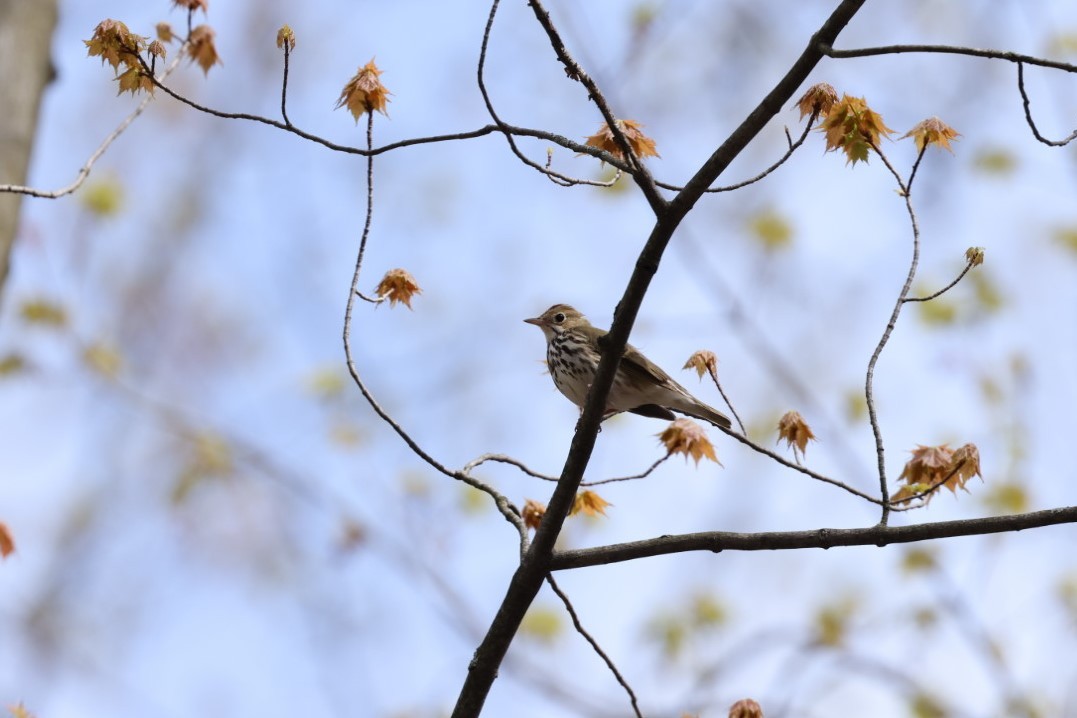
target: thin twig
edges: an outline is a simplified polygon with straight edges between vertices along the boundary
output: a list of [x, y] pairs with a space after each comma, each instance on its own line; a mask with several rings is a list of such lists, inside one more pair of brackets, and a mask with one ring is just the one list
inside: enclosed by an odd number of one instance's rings
[[590, 645], [595, 652], [603, 661], [628, 695], [633, 711], [637, 718], [644, 718], [638, 705], [637, 697], [631, 687], [611, 659], [594, 638], [583, 626], [569, 598], [560, 588], [551, 574], [547, 574], [546, 581], [554, 592], [561, 600], [569, 614], [576, 630]]
[[[813, 111], [800, 137], [794, 142], [789, 135], [788, 128], [785, 129], [788, 144], [788, 148], [781, 158], [762, 172], [751, 178], [731, 185], [706, 189], [704, 193], [721, 193], [739, 189], [757, 182], [765, 178], [789, 160], [792, 155], [806, 140], [818, 115], [818, 109]], [[679, 191], [684, 188], [661, 182], [655, 182], [659, 187], [670, 190]]]
[[289, 73], [290, 43], [286, 38], [283, 44], [283, 74], [281, 94], [281, 113], [286, 127], [292, 127], [292, 124], [287, 115], [286, 107], [286, 103]]
[[529, 4], [551, 43], [558, 60], [564, 65], [568, 77], [581, 83], [588, 92], [588, 98], [595, 103], [622, 154], [629, 166], [629, 171], [652, 209], [657, 215], [668, 203], [660, 194], [653, 178], [641, 159], [637, 157], [600, 89], [594, 81], [570, 55], [565, 44], [540, 0], [529, 0]]
[[[112, 143], [139, 117], [154, 98], [152, 94], [147, 94], [130, 114], [125, 117], [117, 126], [101, 143], [79, 170], [74, 181], [70, 184], [57, 190], [42, 190], [24, 186], [8, 184], [0, 184], [0, 192], [13, 193], [42, 198], [56, 199], [72, 193], [82, 186], [96, 163], [105, 153]], [[166, 77], [175, 70], [181, 59], [182, 55], [179, 51], [177, 55], [162, 73], [161, 78]]]
[[547, 153], [547, 160], [545, 166], [548, 179], [555, 184], [564, 187], [578, 186], [579, 185], [607, 188], [614, 186], [623, 174], [623, 170], [617, 168], [613, 177], [609, 181], [587, 180], [576, 178], [566, 178], [562, 175], [557, 175], [552, 169], [552, 162], [553, 154], [551, 149]]
[[[377, 304], [384, 300], [366, 296], [358, 288], [358, 279], [363, 260], [372, 222], [373, 202], [373, 155], [367, 155], [367, 191], [365, 219], [358, 252], [355, 275], [353, 285], [356, 295], [365, 301], [373, 304]], [[368, 120], [366, 130], [367, 147], [371, 149], [373, 142], [373, 127], [374, 111], [372, 107], [368, 106], [367, 111]]]
[[789, 460], [779, 454], [756, 443], [744, 435], [727, 428], [720, 428], [725, 434], [755, 451], [768, 457], [789, 468], [793, 469], [814, 479], [840, 488], [853, 495], [877, 505], [884, 506], [884, 501], [851, 486], [839, 480], [821, 474], [802, 465]]
[[[367, 189], [367, 206], [366, 219], [347, 300], [343, 325], [343, 341], [346, 363], [353, 381], [375, 413], [393, 429], [416, 455], [440, 473], [463, 482], [489, 495], [504, 518], [516, 528], [520, 536], [522, 551], [528, 542], [527, 529], [523, 522], [518, 509], [504, 496], [483, 482], [465, 473], [451, 470], [428, 453], [381, 407], [360, 377], [351, 349], [351, 323], [356, 297], [361, 295], [358, 288], [363, 256], [371, 224], [373, 199], [373, 154], [368, 154]], [[368, 147], [372, 142], [372, 130], [373, 114], [369, 112], [367, 136]]]
[[1077, 73], [1077, 65], [1013, 52], [957, 46], [916, 44], [882, 46], [840, 50], [824, 42], [819, 42], [815, 48], [822, 54], [835, 59], [841, 59], [905, 53], [930, 53], [953, 54], [1002, 60], [1056, 69], [1071, 73]]
[[649, 475], [672, 456], [673, 454], [667, 453], [642, 472], [634, 475], [594, 481], [590, 482], [584, 481], [580, 483], [580, 487], [587, 487], [619, 482], [631, 481], [645, 478]]
[[[865, 399], [876, 447], [877, 462], [882, 506], [880, 524], [885, 526], [889, 518], [890, 508], [889, 492], [886, 475], [884, 443], [875, 405], [873, 384], [875, 366], [895, 327], [905, 299], [909, 292], [916, 273], [919, 259], [919, 229], [908, 186], [877, 145], [872, 144], [872, 148], [894, 177], [904, 198], [912, 229], [913, 250], [910, 266], [903, 286], [899, 294], [884, 332], [869, 361], [865, 379]], [[926, 144], [920, 151], [917, 164], [926, 149]]]
[[740, 429], [742, 434], [747, 435], [745, 426], [739, 415], [723, 388], [718, 378], [716, 370], [713, 366], [709, 365], [707, 367], [708, 372], [730, 412], [732, 413]]
[[1018, 88], [1022, 98], [1024, 112], [1026, 121], [1034, 136], [1038, 141], [1046, 145], [1054, 147], [1059, 147], [1067, 145], [1077, 137], [1077, 129], [1064, 139], [1056, 141], [1045, 138], [1039, 131], [1032, 117], [1030, 99], [1027, 93], [1024, 81], [1024, 73], [1023, 62], [1018, 61], [1017, 63], [1017, 74]]
[[[525, 155], [515, 142], [514, 135], [519, 134], [516, 129], [504, 122], [497, 113], [485, 83], [485, 66], [490, 37], [500, 0], [493, 0], [484, 30], [477, 67], [477, 84], [488, 113], [495, 123], [494, 128], [502, 133], [514, 155], [526, 165], [542, 173], [555, 182], [567, 187], [579, 182], [575, 179], [538, 164]], [[612, 164], [620, 169], [631, 172], [631, 167], [615, 159]], [[592, 147], [588, 150], [575, 150], [590, 154], [595, 154]], [[566, 146], [551, 137], [550, 141]], [[602, 152], [612, 160], [612, 156]]]
[[922, 297], [907, 297], [902, 301], [907, 302], [925, 302], [937, 298], [958, 284], [970, 270], [974, 265], [970, 260], [955, 279], [947, 285], [933, 294]]
[[[488, 453], [480, 456], [465, 465], [462, 471], [469, 474], [474, 469], [488, 462], [502, 463], [514, 466], [527, 475], [545, 481], [555, 483], [559, 481], [559, 477], [544, 474], [534, 471], [522, 462], [506, 455]], [[671, 457], [667, 454], [656, 461], [643, 472], [628, 476], [598, 480], [591, 482], [581, 482], [580, 487], [587, 487], [646, 478], [659, 466]]]

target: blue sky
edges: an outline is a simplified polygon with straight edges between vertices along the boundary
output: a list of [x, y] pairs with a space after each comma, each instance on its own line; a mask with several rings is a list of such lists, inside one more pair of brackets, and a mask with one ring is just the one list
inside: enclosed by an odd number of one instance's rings
[[[351, 390], [319, 400], [310, 384], [342, 372], [341, 321], [364, 212], [364, 163], [261, 126], [204, 117], [161, 96], [96, 167], [91, 181], [118, 180], [125, 208], [117, 217], [92, 217], [76, 198], [27, 202], [0, 326], [0, 347], [25, 352], [34, 370], [1, 383], [0, 516], [15, 532], [20, 552], [1, 566], [0, 701], [23, 701], [40, 716], [109, 715], [437, 715], [451, 707], [476, 642], [501, 598], [517, 552], [513, 532], [490, 508], [421, 463]], [[649, 714], [720, 716], [734, 699], [756, 696], [771, 715], [907, 715], [903, 684], [872, 667], [898, 668], [966, 715], [987, 715], [1001, 706], [999, 667], [984, 657], [967, 625], [984, 630], [1005, 649], [1003, 675], [1059, 716], [1072, 710], [1074, 625], [1056, 598], [1058, 582], [1075, 573], [1070, 526], [1015, 535], [940, 542], [937, 577], [901, 575], [902, 549], [673, 556], [559, 576], [588, 626], [634, 684]], [[1021, 485], [1034, 509], [1074, 503], [1068, 417], [1077, 394], [1075, 256], [1054, 238], [1073, 224], [1073, 152], [1037, 145], [1024, 125], [1012, 67], [978, 60], [912, 55], [822, 63], [812, 77], [867, 100], [899, 133], [935, 114], [963, 133], [953, 155], [930, 151], [917, 179], [923, 287], [941, 287], [959, 271], [967, 246], [986, 246], [983, 274], [1004, 302], [986, 312], [970, 278], [948, 295], [959, 321], [937, 327], [906, 311], [879, 366], [876, 387], [892, 480], [916, 444], [976, 442], [983, 457], [985, 482], [895, 522], [981, 516], [994, 486]], [[379, 399], [430, 453], [454, 468], [487, 451], [505, 452], [548, 474], [560, 471], [577, 415], [544, 374], [542, 336], [519, 320], [566, 301], [606, 325], [650, 228], [650, 213], [637, 192], [558, 187], [511, 156], [501, 137], [389, 152], [376, 160], [375, 218], [360, 287], [370, 291], [385, 270], [405, 266], [424, 287], [413, 309], [358, 306], [353, 330], [360, 369]], [[903, 205], [880, 162], [850, 168], [816, 136], [767, 182], [701, 201], [670, 245], [631, 339], [708, 403], [720, 405], [715, 390], [676, 370], [696, 348], [717, 352], [724, 386], [762, 443], [781, 412], [797, 407], [818, 430], [808, 462], [866, 491], [876, 488], [868, 422], [847, 412], [906, 271], [911, 241]], [[275, 115], [280, 98], [275, 30], [286, 21], [298, 36], [288, 97], [293, 122], [338, 142], [362, 143], [362, 129], [332, 104], [355, 68], [375, 56], [392, 95], [388, 118], [375, 119], [376, 144], [487, 124], [473, 76], [486, 8], [480, 4], [212, 3], [210, 16], [224, 64], [208, 74], [183, 64], [174, 86], [213, 107]], [[663, 156], [649, 165], [662, 180], [683, 181], [795, 58], [831, 4], [657, 3], [648, 34], [633, 40], [631, 17], [643, 5], [550, 3], [571, 50], [606, 91], [616, 113], [642, 121]], [[710, 529], [750, 531], [869, 525], [878, 518], [868, 504], [779, 468], [715, 434], [722, 467], [671, 461], [648, 480], [609, 487], [609, 518], [569, 524], [564, 545], [584, 546]], [[80, 43], [105, 16], [148, 34], [158, 20], [183, 21], [166, 3], [64, 3], [53, 49], [59, 77], [46, 98], [30, 182], [46, 188], [66, 184], [94, 146], [133, 106]], [[938, 3], [871, 2], [842, 37], [842, 46], [939, 41], [1048, 55], [1077, 25], [1065, 3]], [[601, 124], [581, 89], [567, 80], [524, 3], [504, 5], [491, 44], [488, 85], [505, 120], [582, 139]], [[521, 636], [490, 699], [488, 715], [622, 715], [625, 700], [595, 656], [569, 629], [551, 644]], [[634, 474], [659, 456], [659, 421], [623, 416], [604, 427], [588, 478]], [[714, 596], [730, 614], [728, 627], [694, 635], [676, 661], [666, 661], [647, 635], [657, 616], [685, 616], [694, 596]], [[1054, 137], [1073, 129], [1072, 79], [1029, 72], [1038, 121]], [[784, 150], [783, 125], [801, 127], [790, 107], [737, 159], [722, 182], [752, 176]], [[809, 650], [815, 613], [828, 604], [855, 606], [846, 651]], [[201, 439], [228, 445], [233, 470], [174, 498]], [[60, 335], [20, 323], [18, 304], [38, 296], [64, 304], [72, 327]], [[547, 499], [549, 487], [500, 467], [481, 474], [516, 502]], [[125, 362], [115, 381], [93, 376], [79, 358], [83, 344], [115, 346]], [[917, 633], [909, 615], [954, 593], [965, 617]], [[782, 216], [794, 231], [788, 248], [766, 251], [749, 228], [764, 213]], [[554, 167], [590, 179], [602, 169], [558, 148]], [[765, 359], [777, 356], [813, 394], [810, 408]], [[366, 541], [350, 553], [338, 550], [344, 522], [364, 525]], [[1001, 176], [976, 169], [994, 151], [1014, 159], [1014, 170]], [[915, 153], [910, 141], [886, 143], [888, 157], [905, 172]], [[552, 594], [538, 601], [569, 627]], [[542, 162], [547, 143], [520, 143]], [[697, 686], [692, 678], [711, 665], [716, 673]]]

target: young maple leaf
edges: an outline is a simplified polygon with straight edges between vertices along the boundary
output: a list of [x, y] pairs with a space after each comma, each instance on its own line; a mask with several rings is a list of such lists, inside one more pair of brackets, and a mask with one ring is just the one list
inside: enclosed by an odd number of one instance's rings
[[278, 49], [284, 49], [286, 45], [289, 51], [294, 50], [296, 42], [293, 30], [291, 29], [289, 25], [285, 24], [279, 29], [276, 40], [276, 45]]
[[0, 521], [0, 558], [6, 558], [15, 551], [15, 545], [13, 537], [5, 522]]
[[926, 446], [920, 445], [912, 452], [912, 457], [906, 464], [899, 478], [907, 484], [892, 496], [893, 503], [907, 502], [915, 498], [923, 498], [925, 504], [944, 486], [954, 493], [959, 489], [964, 489], [968, 480], [975, 476], [982, 477], [977, 446], [968, 443], [956, 450], [951, 449], [945, 444], [938, 446]]
[[574, 515], [582, 511], [584, 514], [589, 516], [606, 515], [605, 508], [612, 505], [595, 492], [586, 490], [577, 494], [575, 498], [571, 509], [568, 515]]
[[826, 118], [832, 108], [838, 101], [838, 96], [834, 87], [827, 83], [818, 83], [809, 88], [807, 92], [797, 101], [796, 106], [800, 111], [800, 119], [815, 113], [821, 118]]
[[395, 306], [396, 302], [401, 302], [411, 310], [411, 298], [416, 294], [423, 292], [414, 278], [405, 269], [397, 268], [388, 271], [374, 290], [375, 294], [382, 299], [387, 298], [390, 302], [390, 306]]
[[945, 485], [954, 493], [958, 487], [964, 489], [965, 483], [974, 476], [978, 476], [982, 479], [978, 449], [974, 444], [968, 443], [954, 451], [951, 459], [951, 463], [948, 467], [948, 472], [954, 475]]
[[537, 530], [540, 524], [546, 510], [545, 505], [531, 499], [527, 499], [521, 513], [525, 524], [529, 528]]
[[163, 22], [156, 23], [156, 33], [157, 39], [165, 43], [171, 43], [175, 37], [170, 24]]
[[981, 265], [984, 261], [985, 249], [982, 247], [969, 247], [965, 254], [966, 261], [973, 266]]
[[108, 62], [117, 73], [120, 63], [129, 68], [139, 66], [138, 55], [146, 46], [147, 39], [130, 31], [124, 23], [110, 19], [106, 19], [97, 25], [91, 39], [84, 42], [88, 49], [88, 57], [100, 56], [103, 62]]
[[154, 85], [151, 78], [143, 71], [141, 67], [131, 67], [115, 78], [118, 83], [118, 95], [128, 91], [133, 95], [142, 90], [146, 90], [152, 94], [154, 89]]
[[210, 68], [217, 64], [223, 64], [220, 59], [214, 43], [215, 31], [207, 25], [200, 25], [192, 30], [189, 39], [189, 51], [192, 62], [197, 62], [206, 76]]
[[936, 117], [932, 117], [917, 124], [911, 130], [901, 137], [901, 139], [913, 137], [918, 151], [923, 152], [927, 146], [935, 145], [954, 154], [949, 142], [955, 139], [961, 135]]
[[729, 718], [764, 718], [764, 713], [759, 703], [754, 700], [749, 698], [739, 700], [730, 706], [728, 714]]
[[945, 477], [947, 468], [951, 463], [953, 452], [947, 444], [936, 446], [929, 446], [919, 445], [911, 452], [912, 457], [905, 465], [899, 479], [909, 484], [922, 484], [933, 485]]
[[386, 106], [390, 93], [384, 85], [380, 82], [379, 77], [382, 73], [373, 58], [367, 64], [359, 68], [356, 75], [352, 77], [344, 87], [334, 109], [346, 106], [357, 122], [364, 113], [378, 111], [388, 117]]
[[700, 380], [705, 373], [709, 373], [716, 381], [716, 375], [717, 360], [716, 356], [713, 352], [706, 350], [698, 350], [691, 355], [685, 364], [681, 369], [695, 369]]
[[864, 98], [855, 98], [844, 94], [840, 101], [832, 107], [820, 128], [826, 134], [826, 151], [843, 150], [847, 157], [847, 163], [854, 164], [858, 161], [867, 162], [869, 150], [878, 146], [881, 137], [890, 135], [894, 132], [883, 123], [882, 117], [868, 107]]
[[[634, 120], [616, 120], [617, 125], [627, 141], [634, 155], [640, 159], [648, 156], [659, 157], [654, 140], [648, 137], [641, 131], [642, 125]], [[603, 123], [597, 133], [587, 138], [585, 144], [607, 152], [620, 159], [624, 159], [624, 155], [607, 123]]]
[[150, 42], [147, 48], [147, 53], [153, 57], [165, 58], [167, 54], [167, 50], [164, 43], [160, 39]]
[[778, 441], [785, 439], [789, 447], [793, 447], [795, 457], [799, 451], [801, 458], [805, 454], [807, 442], [816, 439], [810, 427], [801, 415], [795, 411], [787, 411], [780, 419], [778, 423]]
[[721, 465], [716, 456], [714, 448], [702, 427], [691, 419], [679, 418], [670, 423], [668, 427], [658, 435], [661, 443], [663, 443], [669, 455], [680, 453], [685, 455], [686, 461], [690, 456], [697, 465], [702, 458], [707, 458]]

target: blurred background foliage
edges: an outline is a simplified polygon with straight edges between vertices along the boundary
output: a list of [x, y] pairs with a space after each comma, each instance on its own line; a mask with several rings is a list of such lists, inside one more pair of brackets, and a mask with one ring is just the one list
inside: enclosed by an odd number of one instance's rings
[[[25, 201], [0, 319], [0, 510], [19, 547], [0, 569], [0, 702], [23, 702], [38, 715], [439, 716], [448, 710], [516, 561], [516, 539], [484, 497], [429, 471], [363, 403], [342, 366], [341, 321], [364, 212], [364, 162], [261, 126], [203, 116], [160, 94], [71, 199]], [[1077, 716], [1077, 573], [1072, 526], [914, 547], [739, 555], [687, 555], [578, 571], [558, 577], [588, 627], [634, 686], [648, 715], [723, 716], [732, 701], [751, 695], [773, 716]], [[1006, 513], [1075, 503], [1068, 431], [1077, 389], [1075, 151], [1037, 145], [1025, 125], [1011, 65], [957, 57], [906, 55], [821, 63], [813, 78], [866, 100], [899, 133], [936, 114], [962, 133], [952, 155], [929, 150], [914, 190], [924, 242], [916, 294], [935, 292], [960, 272], [966, 247], [985, 246], [987, 261], [944, 297], [906, 312], [877, 370], [877, 395], [893, 478], [916, 444], [977, 443], [985, 480], [896, 522]], [[512, 158], [500, 136], [396, 150], [376, 159], [374, 226], [360, 288], [369, 292], [386, 269], [404, 266], [424, 288], [413, 309], [359, 306], [353, 332], [360, 370], [383, 405], [435, 456], [456, 467], [487, 451], [507, 452], [546, 474], [559, 472], [577, 415], [544, 376], [542, 338], [519, 320], [566, 301], [606, 325], [651, 225], [646, 205], [625, 179], [609, 190], [558, 187]], [[806, 462], [870, 492], [875, 458], [862, 395], [864, 370], [907, 269], [911, 233], [892, 180], [877, 160], [850, 169], [817, 134], [767, 181], [701, 201], [673, 241], [641, 312], [632, 341], [669, 370], [701, 347], [717, 352], [721, 378], [752, 434], [769, 444], [779, 415], [796, 408], [817, 433]], [[375, 123], [375, 142], [471, 129], [489, 122], [474, 83], [484, 4], [281, 2], [213, 3], [208, 16], [223, 62], [207, 76], [185, 64], [171, 84], [216, 109], [277, 115], [281, 59], [273, 38], [285, 22], [295, 30], [288, 109], [295, 124], [337, 142], [361, 145], [363, 128], [332, 104], [354, 70], [375, 55], [392, 102]], [[683, 182], [790, 65], [833, 2], [549, 2], [555, 23], [620, 115], [640, 121], [662, 155], [648, 165], [664, 181]], [[867, 525], [877, 520], [872, 506], [786, 471], [714, 435], [723, 468], [671, 460], [647, 480], [610, 486], [608, 518], [574, 518], [561, 542], [580, 546], [700, 530], [768, 530]], [[186, 24], [169, 3], [62, 3], [53, 48], [56, 70], [36, 137], [30, 183], [46, 189], [66, 184], [102, 137], [134, 106], [81, 43], [109, 16], [148, 36], [158, 21]], [[843, 48], [914, 41], [990, 47], [1077, 61], [1077, 11], [1065, 2], [872, 0], [840, 38]], [[626, 699], [548, 592], [530, 612], [487, 706], [489, 715], [626, 715]], [[583, 140], [602, 121], [578, 86], [568, 81], [524, 3], [503, 4], [491, 40], [487, 83], [505, 120]], [[601, 432], [588, 479], [635, 473], [660, 456], [658, 421], [620, 416]], [[1073, 77], [1029, 68], [1034, 111], [1045, 135], [1066, 135], [1077, 117]], [[721, 183], [751, 177], [778, 157], [800, 126], [790, 107], [734, 162]], [[481, 473], [517, 503], [546, 499], [551, 487], [499, 466]], [[557, 149], [553, 168], [585, 178], [609, 177], [606, 167]], [[916, 153], [910, 140], [883, 147], [903, 173]], [[716, 393], [685, 375], [677, 378], [715, 406]], [[525, 152], [543, 162], [545, 143], [521, 140]]]

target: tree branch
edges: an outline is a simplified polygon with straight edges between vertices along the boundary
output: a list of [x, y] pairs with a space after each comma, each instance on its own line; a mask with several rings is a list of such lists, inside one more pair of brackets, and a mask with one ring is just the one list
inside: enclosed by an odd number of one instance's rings
[[1077, 523], [1077, 505], [1012, 515], [937, 522], [905, 526], [890, 526], [879, 524], [870, 527], [846, 529], [815, 529], [802, 531], [746, 533], [732, 532], [708, 532], [660, 537], [646, 540], [590, 548], [555, 552], [549, 568], [556, 571], [582, 568], [691, 551], [738, 551], [793, 550], [816, 548], [827, 549], [840, 546], [882, 546], [947, 538], [1009, 532], [1062, 524]]
[[842, 59], [904, 53], [927, 53], [952, 54], [1002, 60], [1056, 69], [1071, 73], [1077, 73], [1077, 65], [1013, 52], [957, 46], [917, 44], [894, 45], [840, 50], [825, 42], [820, 42], [817, 48], [821, 54], [834, 59]]
[[486, 635], [476, 651], [453, 712], [453, 718], [473, 718], [479, 715], [502, 661], [526, 611], [536, 595], [549, 568], [554, 546], [592, 453], [615, 373], [640, 306], [663, 253], [680, 221], [721, 173], [790, 99], [822, 57], [818, 44], [830, 44], [861, 7], [866, 0], [843, 0], [810, 40], [801, 55], [786, 74], [721, 146], [716, 150], [672, 201], [659, 214], [655, 225], [639, 257], [617, 310], [609, 333], [601, 344], [602, 354], [559, 481], [529, 549], [511, 580], [506, 593]]

